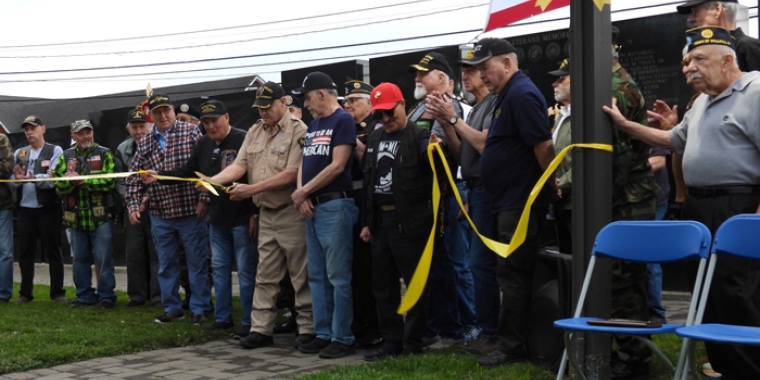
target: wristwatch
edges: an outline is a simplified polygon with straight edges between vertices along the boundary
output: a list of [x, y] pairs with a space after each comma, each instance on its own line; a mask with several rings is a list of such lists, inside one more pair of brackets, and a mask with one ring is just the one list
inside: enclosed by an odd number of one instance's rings
[[458, 120], [459, 119], [457, 115], [454, 116], [449, 119], [449, 123], [452, 125], [455, 125]]

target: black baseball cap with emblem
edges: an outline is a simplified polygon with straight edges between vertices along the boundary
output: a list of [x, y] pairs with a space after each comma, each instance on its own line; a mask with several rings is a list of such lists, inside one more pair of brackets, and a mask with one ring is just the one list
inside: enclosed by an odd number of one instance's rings
[[564, 59], [560, 64], [559, 68], [556, 70], [548, 72], [549, 75], [556, 77], [566, 76], [570, 74], [570, 63], [568, 59]]
[[410, 65], [408, 69], [409, 72], [414, 73], [419, 71], [428, 72], [434, 70], [438, 70], [446, 73], [449, 77], [453, 77], [453, 70], [446, 59], [441, 53], [435, 52], [430, 52], [421, 59], [419, 63]]
[[174, 108], [175, 114], [183, 113], [187, 114], [196, 119], [200, 120], [201, 113], [199, 109], [195, 107], [189, 105], [185, 103], [181, 103], [183, 104], [176, 105]]
[[261, 86], [257, 89], [255, 101], [252, 108], [259, 108], [266, 109], [270, 107], [274, 102], [280, 99], [286, 95], [282, 87], [278, 84], [270, 81]]
[[215, 119], [220, 117], [228, 113], [227, 109], [223, 102], [215, 99], [209, 99], [202, 103], [200, 107], [200, 119], [202, 120], [207, 118], [211, 118]]
[[141, 109], [135, 109], [129, 110], [127, 119], [128, 123], [135, 122], [146, 122], [146, 117], [144, 113]]
[[31, 116], [26, 117], [22, 123], [22, 130], [25, 125], [30, 124], [28, 125], [39, 126], [44, 125], [44, 124], [40, 118], [34, 115], [29, 115]]
[[304, 95], [308, 92], [313, 90], [324, 89], [333, 89], [337, 90], [337, 86], [330, 76], [322, 72], [317, 71], [310, 73], [305, 77], [303, 82], [302, 87], [292, 90], [291, 93], [295, 95]]
[[357, 80], [349, 80], [344, 83], [345, 89], [345, 95], [347, 96], [353, 94], [363, 94], [370, 95], [370, 94], [374, 88], [373, 86], [365, 82]]
[[[691, 14], [691, 8], [698, 5], [712, 1], [713, 0], [692, 0], [678, 6], [677, 7], [678, 13], [685, 14]], [[719, 0], [720, 2], [727, 3], [737, 3], [737, 0]]]
[[160, 107], [169, 106], [167, 107], [172, 107], [171, 101], [167, 95], [159, 94], [153, 94], [148, 101], [149, 111], [151, 112]]
[[722, 45], [735, 49], [736, 40], [727, 29], [717, 26], [711, 25], [713, 26], [706, 26], [690, 29], [685, 32], [686, 36], [686, 43], [688, 47], [687, 51], [690, 51], [697, 47], [704, 45]]
[[291, 106], [299, 108], [303, 108], [301, 103], [299, 99], [296, 97], [289, 95], [285, 95], [284, 97], [286, 101], [286, 105], [287, 107], [291, 107]]
[[517, 51], [513, 45], [504, 39], [496, 38], [484, 38], [475, 44], [473, 48], [462, 61], [462, 65], [467, 65], [474, 66], [484, 62], [493, 57], [505, 54], [516, 53]]

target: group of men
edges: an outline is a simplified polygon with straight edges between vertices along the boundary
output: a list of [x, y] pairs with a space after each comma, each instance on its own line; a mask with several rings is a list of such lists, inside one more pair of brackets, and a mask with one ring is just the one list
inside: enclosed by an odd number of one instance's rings
[[[177, 116], [167, 95], [152, 95], [148, 101], [152, 130], [140, 109], [130, 111], [127, 129], [131, 136], [115, 153], [93, 142], [93, 125], [83, 120], [70, 126], [75, 145], [65, 151], [44, 142], [43, 121], [32, 115], [22, 124], [30, 145], [12, 153], [6, 138], [0, 135], [0, 177], [22, 179], [87, 175], [125, 171], [146, 171], [115, 185], [127, 205], [129, 292], [132, 305], [158, 301], [165, 311], [154, 320], [163, 323], [185, 318], [178, 292], [180, 282], [179, 245], [185, 249], [193, 324], [203, 323], [213, 314], [209, 329], [232, 329], [231, 264], [237, 263], [243, 319], [234, 334], [249, 349], [272, 345], [282, 280], [288, 276], [292, 285], [297, 332], [295, 348], [330, 359], [351, 355], [369, 340], [378, 349], [365, 353], [366, 361], [417, 354], [437, 339], [481, 356], [476, 362], [487, 368], [528, 359], [526, 336], [540, 232], [550, 207], [556, 219], [562, 252], [571, 252], [572, 166], [568, 155], [532, 203], [525, 242], [506, 259], [489, 250], [463, 220], [453, 190], [445, 179], [440, 180], [441, 204], [432, 205], [433, 171], [450, 166], [474, 224], [482, 235], [510, 243], [532, 188], [560, 150], [570, 144], [570, 63], [566, 61], [552, 74], [558, 108], [552, 128], [543, 94], [520, 69], [516, 48], [504, 39], [484, 38], [459, 62], [464, 88], [476, 99], [472, 107], [452, 96], [454, 71], [444, 56], [432, 51], [408, 69], [415, 75], [415, 105], [407, 102], [397, 84], [347, 81], [342, 106], [335, 81], [321, 71], [308, 74], [300, 87], [287, 94], [277, 82], [259, 86], [253, 106], [261, 118], [246, 132], [231, 126], [226, 106], [218, 100], [206, 100], [195, 115]], [[755, 65], [760, 66], [760, 44], [735, 28], [736, 1], [691, 1], [678, 7], [696, 27], [687, 31], [683, 71], [689, 84], [700, 93], [679, 124], [676, 110], [659, 101], [650, 112], [635, 82], [618, 61], [619, 46], [612, 45], [613, 106], [604, 108], [613, 121], [613, 220], [660, 220], [667, 203], [665, 156], [674, 151], [688, 189], [684, 216], [706, 223], [713, 231], [729, 216], [744, 212], [760, 212], [759, 120], [751, 105], [760, 89]], [[114, 181], [96, 176], [65, 181], [17, 183], [0, 189], [0, 229], [9, 228], [10, 191], [19, 191], [22, 285], [18, 302], [30, 302], [36, 237], [41, 239], [51, 266], [51, 299], [65, 302], [56, 220], [63, 218], [71, 232], [77, 293], [71, 307], [94, 305], [111, 309], [115, 303], [110, 226], [107, 217]], [[759, 326], [757, 263], [728, 258], [719, 263], [705, 320]], [[665, 318], [661, 302], [660, 268], [616, 260], [612, 270], [612, 317], [640, 319]], [[760, 378], [760, 354], [755, 348], [706, 346], [712, 367], [728, 379]], [[611, 364], [613, 379], [648, 377], [650, 353], [645, 344], [616, 335]], [[408, 285], [432, 233], [434, 254], [427, 288], [405, 316], [396, 314], [402, 293], [399, 277]], [[6, 254], [0, 257], [0, 301], [10, 299]], [[218, 189], [219, 197], [178, 178], [194, 177], [197, 172]], [[210, 244], [216, 305], [211, 304], [207, 257]], [[429, 162], [427, 146], [438, 143], [446, 158]], [[301, 119], [296, 95], [315, 119], [307, 126]], [[99, 265], [97, 291], [91, 287], [91, 264]], [[443, 226], [432, 232], [435, 208]]]

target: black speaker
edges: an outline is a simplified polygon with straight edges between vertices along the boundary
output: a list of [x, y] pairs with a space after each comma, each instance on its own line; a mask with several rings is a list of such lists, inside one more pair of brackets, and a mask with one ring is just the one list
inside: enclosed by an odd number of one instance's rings
[[529, 314], [529, 322], [527, 334], [527, 347], [531, 362], [556, 372], [559, 368], [564, 347], [563, 332], [552, 325], [555, 320], [571, 317], [572, 297], [571, 271], [572, 267], [572, 256], [544, 249], [539, 254], [534, 274], [533, 294]]

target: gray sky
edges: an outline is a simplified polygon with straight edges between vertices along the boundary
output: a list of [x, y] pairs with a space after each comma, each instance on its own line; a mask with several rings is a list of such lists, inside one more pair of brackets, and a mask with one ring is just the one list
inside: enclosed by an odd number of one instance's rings
[[[477, 38], [486, 22], [489, 0], [437, 0], [311, 1], [301, 0], [275, 1], [187, 0], [181, 1], [3, 0], [3, 11], [0, 15], [4, 36], [0, 41], [0, 95], [58, 98], [72, 98], [144, 89], [148, 82], [155, 88], [184, 83], [207, 81], [257, 74], [268, 80], [280, 81], [280, 71], [351, 59], [364, 59], [442, 45], [465, 44]], [[509, 37], [524, 34], [568, 28], [569, 8], [564, 8], [527, 21], [530, 25], [518, 25], [491, 32], [487, 36]], [[676, 11], [673, 4], [640, 11], [624, 11], [631, 8], [670, 3], [666, 0], [612, 0], [613, 21]], [[23, 74], [32, 71], [76, 70], [127, 65], [148, 65], [147, 67], [53, 73]], [[160, 63], [202, 59], [208, 61], [190, 64], [153, 66]], [[318, 49], [353, 44], [357, 46], [306, 52], [298, 52], [305, 49]], [[758, 36], [755, 18], [750, 22], [749, 35]], [[744, 5], [756, 8], [757, 0], [739, 0]], [[417, 36], [447, 34], [432, 38], [411, 39]], [[83, 44], [79, 42], [110, 40], [125, 40]], [[376, 44], [368, 43], [402, 39], [407, 40]], [[167, 35], [176, 35], [138, 39], [133, 37]], [[226, 61], [218, 58], [248, 56]], [[214, 32], [190, 33], [222, 28]], [[165, 72], [204, 70], [169, 74]], [[559, 21], [534, 23], [554, 19], [566, 19]], [[750, 16], [755, 17], [757, 10], [751, 9]]]

